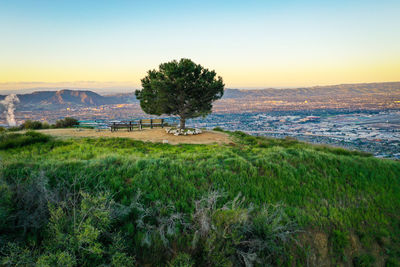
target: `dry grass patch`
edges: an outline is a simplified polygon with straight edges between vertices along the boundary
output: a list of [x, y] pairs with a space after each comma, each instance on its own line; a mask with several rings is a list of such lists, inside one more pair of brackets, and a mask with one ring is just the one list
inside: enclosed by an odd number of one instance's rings
[[37, 130], [40, 132], [60, 137], [113, 137], [130, 138], [143, 141], [160, 142], [166, 140], [171, 144], [210, 144], [214, 143], [225, 144], [232, 142], [232, 141], [229, 135], [225, 133], [213, 131], [205, 131], [201, 134], [197, 135], [183, 136], [176, 136], [166, 133], [164, 129], [160, 128], [152, 129], [144, 129], [141, 131], [136, 130], [131, 132], [125, 130], [121, 130], [116, 132], [112, 132], [108, 130], [80, 129], [70, 128], [65, 129], [55, 129]]

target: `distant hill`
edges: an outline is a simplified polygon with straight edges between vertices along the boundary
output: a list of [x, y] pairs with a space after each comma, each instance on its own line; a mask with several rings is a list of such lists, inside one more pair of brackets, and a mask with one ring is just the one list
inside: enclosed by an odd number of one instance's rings
[[392, 94], [393, 93], [400, 93], [400, 82], [389, 82], [385, 83], [371, 83], [349, 84], [322, 86], [299, 88], [292, 88], [278, 89], [274, 88], [262, 89], [254, 89], [250, 90], [244, 89], [226, 89], [224, 96], [225, 99], [232, 98], [255, 97], [278, 97], [282, 98], [299, 97], [325, 96], [346, 95], [360, 95], [382, 93]]
[[[390, 102], [391, 103], [398, 98], [400, 99], [400, 82], [388, 82], [386, 83], [373, 83], [351, 84], [297, 88], [277, 89], [273, 88], [253, 90], [239, 89], [226, 89], [223, 97], [218, 105], [227, 106], [229, 105], [234, 106], [238, 103], [245, 104], [253, 104], [259, 101], [272, 101], [276, 100], [283, 101], [304, 101], [304, 99], [310, 99], [315, 100], [321, 103], [325, 102], [330, 103], [340, 100], [343, 104], [348, 99], [362, 96], [361, 103], [368, 101], [372, 106], [375, 100], [385, 98], [381, 101], [383, 106]], [[92, 91], [86, 90], [71, 90], [65, 89], [56, 91], [41, 91], [25, 94], [17, 94], [20, 100], [17, 109], [22, 110], [31, 110], [44, 109], [49, 110], [70, 107], [85, 107], [116, 104], [124, 104], [137, 102], [134, 92], [130, 93], [118, 93], [110, 95], [101, 95]], [[0, 95], [0, 100], [4, 99], [6, 95]], [[228, 101], [236, 102], [228, 104]]]
[[221, 113], [242, 113], [253, 112], [284, 111], [312, 110], [323, 109], [371, 110], [400, 109], [400, 82], [390, 82], [386, 83], [350, 84], [324, 86], [320, 86], [304, 88], [274, 89], [250, 90], [236, 89], [226, 90], [223, 98], [215, 103], [214, 108], [214, 112]]
[[[64, 89], [65, 90], [53, 91], [39, 91], [27, 94], [19, 94], [17, 95], [21, 102], [18, 105], [19, 109], [55, 109], [63, 107], [84, 107], [97, 106], [109, 104], [129, 103], [135, 100], [134, 94], [119, 94], [108, 96], [103, 96], [91, 91], [72, 90]], [[0, 96], [0, 100], [6, 96]]]
[[107, 103], [105, 97], [91, 91], [83, 91], [63, 90], [58, 91], [48, 92], [44, 91], [36, 92], [30, 94], [18, 95], [19, 98], [22, 104], [28, 104], [53, 105], [101, 105]]

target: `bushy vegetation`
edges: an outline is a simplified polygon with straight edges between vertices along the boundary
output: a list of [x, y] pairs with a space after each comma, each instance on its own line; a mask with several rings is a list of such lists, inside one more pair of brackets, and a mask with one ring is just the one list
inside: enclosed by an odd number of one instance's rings
[[5, 149], [20, 147], [36, 143], [43, 143], [48, 141], [51, 139], [50, 136], [46, 135], [36, 132], [33, 131], [29, 131], [24, 134], [14, 133], [0, 133], [0, 150]]
[[[17, 143], [0, 151], [0, 265], [79, 266], [216, 266], [264, 266], [268, 265], [287, 266], [308, 264], [307, 247], [299, 238], [308, 231], [319, 231], [329, 236], [329, 250], [334, 262], [346, 261], [361, 266], [369, 266], [375, 262], [375, 257], [366, 252], [378, 243], [387, 264], [399, 263], [400, 253], [400, 196], [400, 162], [378, 159], [364, 153], [302, 143], [292, 139], [272, 139], [249, 136], [240, 132], [231, 133], [235, 142], [228, 145], [176, 145], [147, 143], [121, 138], [99, 139], [82, 138], [59, 141], [49, 139], [36, 142]], [[350, 234], [356, 235], [362, 241], [363, 251], [347, 259], [351, 245]], [[20, 135], [8, 133], [4, 140], [27, 138], [35, 132]]]
[[[363, 254], [354, 258], [353, 263], [355, 267], [370, 267], [374, 266], [375, 260], [375, 259], [372, 255], [368, 254]], [[388, 263], [387, 261], [386, 266], [392, 266], [389, 261]], [[392, 265], [395, 266], [397, 265]]]
[[29, 129], [33, 130], [40, 129], [49, 129], [50, 127], [50, 125], [46, 122], [34, 121], [28, 120], [21, 124], [20, 127], [22, 129]]
[[[59, 120], [57, 120], [55, 124], [50, 124], [46, 122], [28, 120], [21, 124], [21, 125], [8, 128], [8, 131], [13, 132], [13, 131], [28, 130], [51, 129], [49, 128], [70, 128], [79, 125], [79, 121], [77, 119], [69, 117]], [[4, 128], [0, 128], [0, 133], [5, 130]]]
[[75, 126], [79, 124], [78, 120], [74, 118], [68, 117], [65, 118], [60, 120], [57, 120], [55, 124], [54, 123], [54, 128], [70, 128]]

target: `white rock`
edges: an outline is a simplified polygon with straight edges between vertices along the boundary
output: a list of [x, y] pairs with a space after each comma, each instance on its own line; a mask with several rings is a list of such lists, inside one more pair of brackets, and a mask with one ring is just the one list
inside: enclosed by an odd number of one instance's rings
[[177, 128], [179, 129], [174, 129], [168, 128], [170, 129], [166, 130], [167, 133], [175, 135], [175, 136], [182, 135], [186, 136], [187, 135], [196, 135], [202, 133], [202, 131], [198, 129], [188, 130], [190, 129], [186, 130], [187, 131]]

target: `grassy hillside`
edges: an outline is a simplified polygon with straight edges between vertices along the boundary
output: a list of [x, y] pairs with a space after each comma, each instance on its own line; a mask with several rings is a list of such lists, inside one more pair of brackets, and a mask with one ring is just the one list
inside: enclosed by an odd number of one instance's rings
[[400, 266], [400, 162], [373, 158], [367, 154], [335, 148], [305, 144], [291, 139], [280, 140], [249, 136], [240, 132], [230, 133], [236, 142], [228, 145], [176, 145], [148, 143], [126, 139], [74, 139], [58, 140], [35, 133], [0, 137], [0, 263], [7, 265], [28, 265], [36, 263], [42, 266], [90, 266], [103, 264], [113, 266], [256, 266], [276, 265], [280, 266], [301, 265], [335, 265], [341, 263], [358, 266]]

